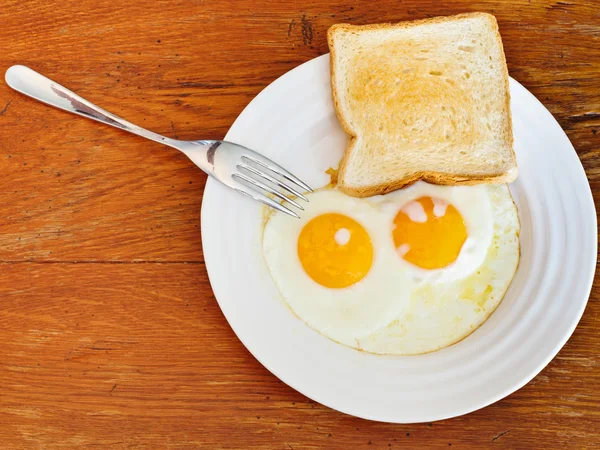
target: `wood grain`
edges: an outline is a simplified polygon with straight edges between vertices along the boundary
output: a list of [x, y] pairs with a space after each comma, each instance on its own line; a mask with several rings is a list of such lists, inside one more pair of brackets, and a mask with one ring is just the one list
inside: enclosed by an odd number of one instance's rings
[[[597, 281], [580, 325], [559, 355], [527, 386], [496, 404], [463, 417], [429, 424], [397, 425], [370, 422], [346, 416], [312, 402], [276, 379], [245, 350], [225, 321], [212, 294], [204, 266], [199, 227], [199, 211], [206, 177], [178, 152], [44, 106], [9, 90], [0, 83], [0, 180], [2, 215], [0, 222], [0, 440], [3, 448], [242, 448], [246, 449], [389, 448], [600, 448], [600, 291]], [[572, 141], [586, 170], [597, 203], [600, 191], [600, 10], [596, 1], [515, 0], [510, 2], [386, 1], [138, 1], [122, 4], [106, 0], [81, 0], [77, 2], [3, 0], [0, 4], [0, 71], [16, 63], [29, 65], [111, 111], [165, 135], [182, 138], [220, 138], [249, 101], [274, 79], [301, 63], [327, 52], [326, 29], [336, 22], [367, 23], [412, 19], [469, 11], [489, 11], [498, 17], [511, 75], [533, 92], [551, 110]]]

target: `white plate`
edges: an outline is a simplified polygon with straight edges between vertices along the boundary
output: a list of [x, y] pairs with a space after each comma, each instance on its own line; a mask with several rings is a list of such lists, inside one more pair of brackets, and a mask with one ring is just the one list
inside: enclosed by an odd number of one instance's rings
[[[202, 238], [205, 258], [212, 287], [223, 313], [240, 340], [263, 365], [284, 382], [314, 400], [337, 410], [367, 419], [400, 423], [434, 421], [464, 414], [486, 406], [514, 392], [533, 378], [557, 353], [571, 335], [583, 312], [590, 292], [597, 256], [597, 234], [596, 215], [589, 185], [579, 160], [569, 140], [553, 117], [536, 98], [511, 78], [512, 109], [516, 152], [520, 173], [518, 180], [510, 187], [520, 215], [522, 256], [518, 271], [502, 303], [487, 321], [469, 337], [454, 345], [430, 354], [407, 357], [379, 356], [357, 351], [335, 343], [304, 325], [284, 304], [269, 275], [261, 254], [261, 206], [211, 180], [207, 182], [202, 208]], [[259, 94], [240, 115], [225, 138], [255, 149], [285, 166], [315, 188], [329, 182], [323, 170], [337, 166], [347, 140], [336, 119], [329, 86], [329, 55], [324, 55], [298, 67], [278, 79]]]

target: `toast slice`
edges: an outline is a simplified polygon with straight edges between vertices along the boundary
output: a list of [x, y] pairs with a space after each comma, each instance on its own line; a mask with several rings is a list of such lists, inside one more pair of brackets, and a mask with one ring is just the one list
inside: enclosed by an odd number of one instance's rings
[[333, 98], [339, 121], [350, 138], [339, 168], [338, 185], [343, 192], [358, 197], [382, 194], [404, 187], [418, 180], [447, 185], [512, 182], [517, 178], [517, 166], [513, 146], [508, 74], [501, 40], [495, 16], [484, 13], [471, 13], [402, 23], [359, 26], [344, 24], [333, 25], [327, 33], [331, 55], [331, 79]]

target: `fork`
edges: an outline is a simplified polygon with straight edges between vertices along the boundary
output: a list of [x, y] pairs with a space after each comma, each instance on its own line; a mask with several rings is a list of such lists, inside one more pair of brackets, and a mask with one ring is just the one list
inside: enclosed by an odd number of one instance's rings
[[[203, 171], [225, 185], [247, 196], [289, 215], [299, 218], [298, 214], [281, 203], [286, 202], [300, 210], [304, 209], [294, 198], [309, 201], [299, 190], [313, 192], [308, 185], [273, 161], [241, 145], [221, 140], [204, 140], [186, 141], [168, 138], [135, 125], [97, 106], [60, 85], [29, 68], [21, 65], [16, 65], [9, 68], [5, 75], [6, 82], [14, 90], [47, 104], [100, 122], [174, 148], [182, 152]], [[278, 198], [279, 202], [273, 199]]]

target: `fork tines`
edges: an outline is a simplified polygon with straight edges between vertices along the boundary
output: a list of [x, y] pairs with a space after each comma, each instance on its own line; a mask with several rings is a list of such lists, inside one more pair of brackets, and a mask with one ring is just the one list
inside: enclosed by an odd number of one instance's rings
[[[294, 175], [269, 159], [256, 154], [251, 156], [245, 155], [241, 156], [242, 162], [236, 166], [239, 172], [231, 175], [238, 181], [242, 181], [248, 189], [246, 192], [240, 189], [236, 189], [258, 201], [294, 217], [299, 218], [298, 214], [282, 204], [281, 202], [287, 202], [301, 210], [305, 209], [291, 197], [285, 195], [274, 187], [275, 186], [297, 198], [308, 202], [307, 198], [298, 190], [290, 185], [289, 182], [301, 189], [310, 192], [314, 192], [309, 186]], [[278, 202], [264, 193], [268, 193], [282, 201]], [[289, 183], [282, 182], [282, 179]]]

